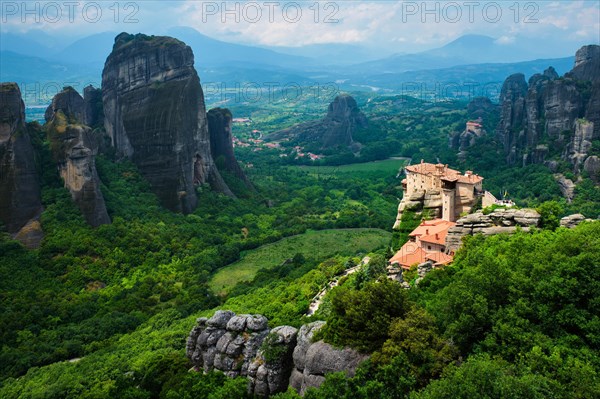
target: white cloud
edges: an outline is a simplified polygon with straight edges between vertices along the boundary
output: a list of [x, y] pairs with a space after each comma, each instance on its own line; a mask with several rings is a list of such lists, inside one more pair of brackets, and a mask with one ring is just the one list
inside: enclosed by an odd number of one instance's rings
[[[521, 37], [540, 38], [554, 43], [587, 41], [598, 42], [600, 29], [600, 3], [596, 1], [571, 1], [535, 2], [537, 23], [524, 23], [522, 19], [534, 9], [525, 9], [526, 2], [480, 2], [469, 21], [470, 10], [460, 1], [454, 3], [461, 5], [461, 15], [458, 21], [453, 21], [455, 13], [445, 8], [450, 2], [438, 2], [436, 14], [429, 14], [420, 9], [422, 2], [382, 1], [297, 2], [302, 5], [302, 15], [296, 23], [289, 22], [294, 16], [293, 2], [285, 0], [278, 2], [276, 7], [269, 9], [266, 0], [228, 2], [228, 9], [239, 8], [239, 22], [235, 22], [235, 15], [224, 13], [222, 1], [185, 0], [165, 2], [139, 0], [132, 2], [136, 8], [123, 9], [128, 2], [80, 1], [73, 22], [64, 17], [54, 23], [43, 19], [38, 24], [30, 18], [24, 21], [19, 15], [3, 15], [1, 31], [21, 32], [33, 29], [42, 29], [47, 32], [67, 36], [81, 36], [104, 31], [123, 31], [159, 34], [174, 26], [190, 26], [211, 37], [248, 44], [272, 46], [299, 46], [318, 43], [356, 43], [390, 52], [413, 52], [437, 47], [468, 33], [484, 34], [497, 38], [498, 44], [509, 44]], [[92, 15], [83, 15], [82, 8], [91, 3], [101, 4], [103, 15], [97, 22], [90, 22]], [[494, 23], [490, 18], [494, 13], [492, 9], [484, 14], [484, 6], [494, 3], [502, 5], [502, 18]], [[256, 22], [250, 21], [258, 5], [262, 15]], [[124, 19], [133, 12], [137, 23], [124, 23]], [[515, 17], [515, 10], [510, 8], [514, 3], [520, 6], [519, 14]], [[327, 16], [337, 19], [337, 23], [324, 23]], [[115, 3], [121, 7], [117, 16], [114, 7]], [[53, 2], [41, 1], [40, 7]], [[410, 9], [410, 4], [418, 6], [418, 10]], [[273, 18], [269, 20], [270, 11]]]

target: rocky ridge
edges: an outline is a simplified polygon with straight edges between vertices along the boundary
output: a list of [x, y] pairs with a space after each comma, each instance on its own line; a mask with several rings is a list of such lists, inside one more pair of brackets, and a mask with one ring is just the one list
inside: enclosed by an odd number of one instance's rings
[[248, 377], [248, 389], [249, 393], [262, 397], [285, 391], [289, 385], [302, 394], [310, 387], [317, 387], [321, 385], [327, 373], [340, 371], [344, 371], [353, 376], [358, 364], [367, 357], [349, 348], [337, 349], [321, 341], [312, 342], [313, 335], [326, 323], [316, 322], [302, 326], [299, 330], [290, 326], [280, 326], [269, 330], [267, 319], [261, 315], [237, 315], [230, 311], [221, 310], [216, 312], [211, 318], [199, 318], [196, 325], [191, 331], [187, 341], [186, 353], [196, 370], [206, 372], [217, 369], [232, 378], [243, 376]]
[[484, 214], [481, 210], [465, 216], [457, 221], [455, 226], [451, 227], [446, 238], [446, 249], [455, 252], [460, 248], [464, 236], [477, 234], [490, 235], [509, 233], [513, 233], [519, 228], [527, 232], [531, 227], [535, 227], [539, 226], [540, 220], [540, 214], [536, 211], [532, 209], [498, 209], [488, 214]]
[[333, 102], [329, 104], [327, 114], [322, 120], [306, 122], [291, 127], [268, 135], [265, 139], [269, 141], [289, 140], [293, 142], [306, 143], [319, 143], [321, 148], [344, 147], [355, 147], [360, 145], [353, 141], [352, 134], [360, 127], [366, 127], [368, 123], [367, 119], [363, 113], [359, 109], [355, 99], [351, 95], [343, 94], [336, 97]]
[[40, 184], [31, 134], [25, 122], [25, 108], [19, 86], [15, 83], [0, 83], [0, 220], [11, 235], [30, 248], [38, 247], [43, 236], [38, 218], [42, 211]]
[[570, 163], [576, 173], [581, 172], [592, 146], [592, 140], [600, 138], [600, 46], [596, 45], [583, 46], [577, 52], [574, 68], [561, 78], [551, 66], [542, 74], [534, 74], [527, 83], [523, 74], [510, 75], [503, 84], [500, 96], [501, 119], [497, 129], [497, 134], [504, 147], [504, 154], [509, 164], [519, 164], [544, 163], [549, 155], [558, 156]]

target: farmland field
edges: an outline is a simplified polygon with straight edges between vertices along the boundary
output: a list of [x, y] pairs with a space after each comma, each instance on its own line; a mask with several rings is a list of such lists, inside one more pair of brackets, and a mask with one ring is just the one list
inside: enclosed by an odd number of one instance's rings
[[347, 255], [352, 255], [358, 252], [367, 252], [388, 244], [391, 237], [391, 233], [378, 229], [358, 228], [360, 229], [337, 229], [317, 231], [309, 231], [303, 234], [285, 238], [274, 243], [268, 244], [242, 254], [242, 259], [219, 270], [213, 277], [209, 283], [210, 288], [215, 292], [222, 294], [239, 282], [252, 280], [258, 270], [279, 265], [287, 259], [292, 257], [298, 252], [308, 258], [323, 260], [336, 254]]
[[325, 175], [334, 175], [340, 173], [369, 173], [376, 172], [389, 173], [391, 174], [396, 173], [408, 162], [403, 158], [391, 158], [383, 160], [363, 163], [358, 163], [335, 166], [296, 166], [295, 168], [306, 171], [312, 174]]

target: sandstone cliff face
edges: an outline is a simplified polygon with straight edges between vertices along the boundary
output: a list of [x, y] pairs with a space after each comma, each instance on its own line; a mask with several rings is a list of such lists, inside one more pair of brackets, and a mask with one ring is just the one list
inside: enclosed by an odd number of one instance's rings
[[516, 162], [517, 152], [517, 148], [522, 148], [525, 134], [524, 127], [526, 122], [525, 105], [525, 98], [527, 94], [527, 85], [524, 75], [519, 73], [509, 76], [504, 83], [501, 90], [500, 99], [500, 103], [502, 107], [501, 116], [501, 120], [498, 129], [498, 135], [504, 147], [504, 151], [507, 158], [507, 162], [512, 163]]
[[575, 67], [566, 75], [583, 81], [590, 81], [595, 82], [600, 81], [600, 46], [596, 45], [588, 45], [581, 48], [576, 52]]
[[19, 87], [16, 83], [0, 83], [0, 220], [4, 225], [7, 231], [27, 246], [33, 248], [38, 247], [42, 237], [41, 228], [37, 220], [42, 210], [39, 176], [36, 167], [33, 148], [29, 132], [25, 123], [24, 105]]
[[473, 235], [477, 234], [490, 235], [508, 233], [514, 233], [519, 227], [526, 231], [531, 227], [538, 227], [540, 220], [540, 216], [534, 209], [522, 209], [518, 210], [512, 209], [498, 209], [485, 216], [480, 210], [468, 215], [458, 220], [455, 226], [449, 229], [446, 239], [446, 249], [456, 252], [462, 243], [462, 238], [467, 235]]
[[526, 83], [523, 74], [511, 75], [504, 83], [500, 94], [501, 120], [497, 129], [497, 133], [504, 146], [504, 153], [509, 164], [544, 163], [548, 155], [559, 155], [572, 164], [575, 172], [580, 172], [591, 146], [591, 140], [600, 138], [600, 46], [583, 46], [577, 53], [574, 69], [561, 78], [551, 67], [542, 74], [536, 74]]
[[208, 182], [227, 194], [231, 194], [215, 166], [210, 150], [210, 143], [203, 94], [195, 68], [192, 50], [182, 42], [169, 37], [121, 34], [116, 37], [113, 49], [105, 64], [102, 77], [102, 90], [106, 130], [118, 154], [133, 160], [148, 181], [164, 206], [174, 211], [191, 212], [198, 204], [194, 185]]
[[[247, 187], [253, 187], [236, 160], [233, 148], [232, 135], [232, 113], [227, 109], [215, 108], [208, 111], [207, 115], [208, 127], [210, 138], [211, 155], [219, 167], [222, 167], [244, 182]], [[222, 161], [222, 165], [218, 164]]]
[[191, 331], [187, 341], [186, 354], [196, 369], [205, 371], [218, 370], [223, 372], [229, 377], [247, 376], [248, 380], [248, 391], [252, 394], [263, 397], [287, 390], [288, 384], [302, 394], [307, 388], [320, 386], [324, 380], [324, 375], [331, 372], [346, 371], [349, 375], [353, 375], [360, 362], [367, 358], [350, 348], [336, 349], [321, 341], [311, 342], [314, 334], [325, 322], [317, 322], [302, 326], [299, 330], [289, 326], [280, 326], [269, 330], [267, 324], [267, 319], [260, 315], [237, 315], [230, 311], [217, 311], [210, 319], [199, 318], [196, 325]]
[[322, 148], [343, 147], [348, 147], [354, 144], [352, 134], [360, 127], [366, 127], [368, 124], [367, 118], [360, 110], [354, 98], [348, 95], [338, 95], [330, 105], [329, 103], [327, 115], [322, 120], [303, 123], [294, 126], [274, 133], [266, 137], [267, 140], [275, 141], [277, 140], [288, 139], [302, 143], [319, 143]]
[[92, 132], [91, 128], [81, 123], [85, 115], [85, 103], [82, 97], [72, 88], [68, 87], [55, 96], [46, 113], [47, 122], [46, 129], [51, 145], [52, 152], [65, 186], [70, 192], [73, 199], [81, 211], [88, 224], [94, 227], [104, 224], [110, 223], [103, 196], [100, 187], [100, 182], [95, 165], [95, 158], [97, 151], [97, 141]]
[[90, 85], [85, 87], [83, 92], [84, 106], [84, 112], [85, 118], [83, 121], [84, 124], [91, 127], [95, 127], [103, 125], [104, 121], [104, 114], [102, 100], [102, 90], [99, 88], [95, 88]]

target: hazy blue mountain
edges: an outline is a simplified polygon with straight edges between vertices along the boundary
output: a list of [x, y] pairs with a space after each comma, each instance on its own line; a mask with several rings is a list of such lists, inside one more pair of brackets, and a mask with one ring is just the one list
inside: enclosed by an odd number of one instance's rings
[[[165, 32], [191, 45], [195, 55], [196, 64], [202, 83], [231, 89], [252, 82], [267, 90], [267, 83], [275, 82], [279, 86], [337, 82], [341, 89], [356, 90], [379, 90], [391, 92], [403, 91], [408, 83], [426, 83], [427, 88], [433, 88], [436, 83], [457, 83], [501, 84], [508, 75], [519, 71], [529, 75], [542, 71], [552, 64], [560, 74], [572, 69], [573, 57], [522, 62], [512, 62], [530, 54], [526, 44], [500, 45], [494, 38], [480, 35], [467, 35], [438, 48], [415, 54], [398, 54], [379, 60], [359, 63], [363, 59], [374, 55], [355, 45], [313, 45], [295, 49], [281, 47], [281, 52], [263, 48], [230, 43], [210, 38], [189, 27], [176, 27]], [[98, 85], [105, 60], [112, 48], [116, 32], [105, 32], [85, 37], [59, 48], [57, 39], [38, 30], [27, 35], [1, 34], [0, 81], [15, 81], [21, 84], [34, 83], [59, 87], [68, 83], [79, 89], [90, 83]], [[42, 95], [36, 102], [47, 101]], [[353, 60], [357, 62], [353, 65], [346, 65]], [[315, 58], [302, 56], [312, 54]]]
[[46, 57], [62, 48], [59, 41], [40, 30], [33, 30], [26, 33], [19, 34], [7, 32], [0, 32], [0, 51], [9, 51], [30, 56], [42, 57]]
[[48, 104], [56, 93], [61, 90], [63, 86], [69, 85], [81, 92], [85, 86], [92, 84], [98, 88], [100, 84], [102, 66], [91, 67], [87, 65], [66, 63], [61, 61], [54, 61], [38, 57], [27, 56], [9, 51], [0, 51], [0, 82], [17, 82], [20, 86], [26, 105], [43, 104]]
[[537, 43], [530, 40], [521, 40], [515, 39], [514, 43], [501, 44], [497, 39], [483, 35], [465, 35], [441, 47], [413, 54], [399, 54], [378, 60], [359, 64], [352, 67], [355, 72], [364, 71], [383, 73], [398, 73], [410, 71], [438, 69], [461, 65], [491, 63], [508, 63], [525, 61], [537, 58], [549, 58], [540, 51], [548, 51], [547, 49], [541, 50]]
[[326, 43], [328, 44], [319, 44], [307, 45], [299, 47], [279, 47], [271, 46], [270, 49], [282, 53], [316, 59], [314, 63], [322, 65], [338, 64], [347, 65], [360, 63], [380, 59], [387, 54], [383, 54], [378, 50], [352, 44]]
[[[574, 64], [574, 56], [555, 59], [541, 59], [529, 61], [508, 63], [494, 63], [461, 65], [446, 68], [410, 71], [398, 73], [388, 73], [374, 74], [366, 76], [362, 74], [354, 75], [348, 75], [340, 85], [342, 89], [356, 89], [360, 88], [396, 92], [400, 92], [404, 94], [410, 94], [415, 91], [418, 98], [420, 91], [427, 97], [431, 91], [452, 96], [457, 87], [466, 90], [481, 90], [485, 88], [485, 92], [475, 95], [487, 95], [493, 97], [498, 94], [502, 84], [506, 77], [515, 73], [524, 73], [527, 79], [535, 73], [541, 73], [550, 66], [554, 67], [559, 75], [571, 70]], [[462, 96], [470, 96], [467, 92]]]
[[72, 63], [95, 64], [100, 63], [103, 65], [111, 51], [114, 43], [114, 39], [119, 32], [104, 32], [84, 37], [72, 43], [61, 51], [51, 55], [49, 58], [57, 59]]
[[303, 65], [313, 62], [308, 58], [279, 53], [272, 50], [252, 46], [230, 43], [214, 39], [204, 35], [192, 28], [186, 27], [175, 27], [168, 30], [167, 34], [183, 41], [192, 48], [195, 56], [195, 64], [200, 67], [224, 65], [232, 63], [243, 63], [243, 65], [266, 65], [302, 69]]

